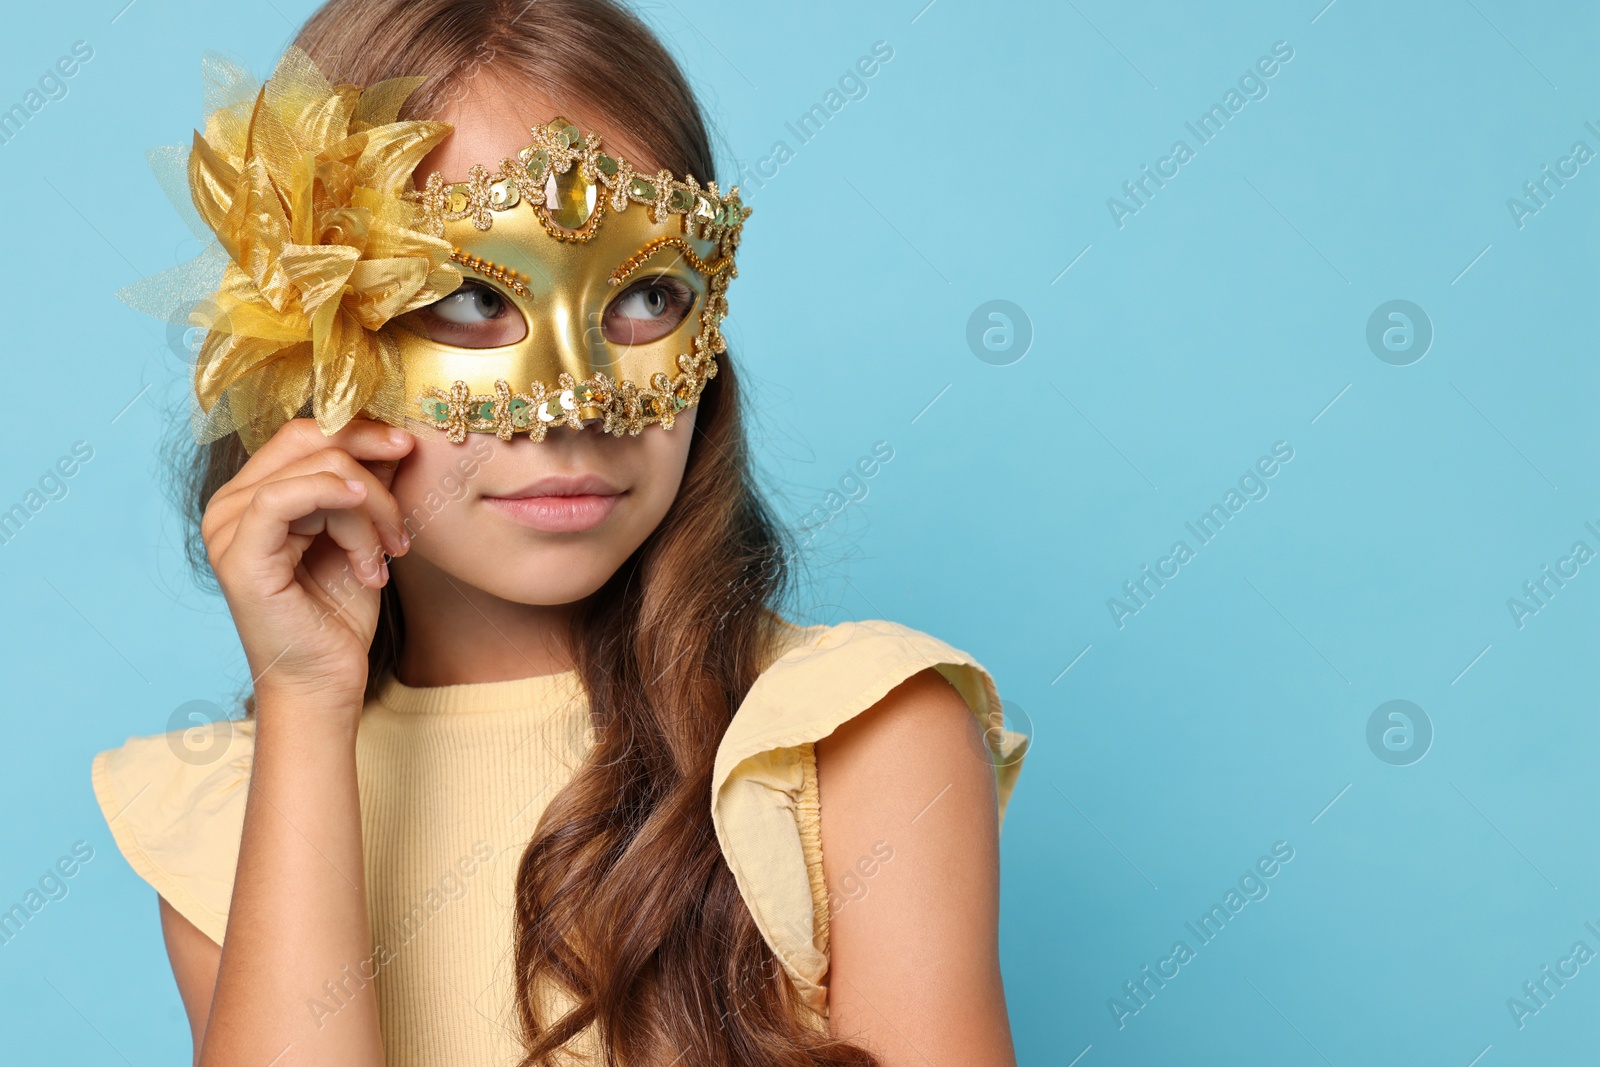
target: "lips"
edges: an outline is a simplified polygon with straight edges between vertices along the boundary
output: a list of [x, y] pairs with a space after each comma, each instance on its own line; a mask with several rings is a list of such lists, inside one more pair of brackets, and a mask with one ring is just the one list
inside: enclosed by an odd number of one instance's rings
[[585, 531], [600, 525], [617, 506], [625, 492], [598, 475], [549, 475], [521, 488], [483, 499], [494, 508], [521, 525], [544, 532], [556, 533]]
[[613, 496], [623, 492], [602, 477], [592, 474], [577, 475], [548, 475], [525, 487], [494, 496], [489, 499], [513, 499], [539, 497], [565, 497], [591, 495], [602, 496]]

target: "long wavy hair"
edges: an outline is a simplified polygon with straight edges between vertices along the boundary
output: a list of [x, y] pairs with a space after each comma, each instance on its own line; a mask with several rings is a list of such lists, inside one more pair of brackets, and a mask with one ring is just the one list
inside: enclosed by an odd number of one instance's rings
[[[593, 1025], [607, 1066], [679, 1063], [699, 1067], [876, 1065], [870, 1052], [805, 1024], [798, 995], [745, 905], [715, 837], [708, 802], [715, 752], [735, 710], [770, 659], [778, 609], [793, 582], [794, 534], [776, 520], [752, 476], [737, 368], [729, 353], [702, 395], [681, 490], [660, 524], [577, 614], [568, 640], [587, 693], [596, 746], [568, 784], [549, 802], [517, 870], [515, 928], [516, 999], [528, 1067], [553, 1067], [566, 1044]], [[393, 76], [420, 75], [427, 79], [408, 99], [400, 118], [433, 118], [486, 68], [503, 85], [528, 84], [557, 99], [581, 100], [670, 170], [708, 180], [715, 162], [701, 110], [675, 61], [644, 23], [613, 0], [330, 0], [309, 18], [295, 40], [334, 81], [364, 85]], [[211, 497], [249, 458], [233, 434], [172, 459], [178, 464], [190, 564], [211, 580], [198, 524]], [[393, 584], [383, 589], [377, 633], [369, 654], [368, 698], [397, 663], [406, 632]], [[564, 986], [576, 1006], [550, 1020], [539, 988], [549, 979]]]

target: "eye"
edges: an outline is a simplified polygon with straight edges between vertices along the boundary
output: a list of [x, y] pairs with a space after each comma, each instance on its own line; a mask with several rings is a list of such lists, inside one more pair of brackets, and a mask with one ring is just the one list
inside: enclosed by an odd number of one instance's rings
[[631, 345], [649, 343], [669, 335], [682, 323], [694, 306], [696, 298], [695, 290], [680, 280], [667, 275], [637, 281], [623, 291], [605, 310], [601, 332], [612, 343]]
[[468, 278], [454, 293], [401, 317], [413, 328], [434, 340], [459, 347], [478, 348], [498, 347], [518, 341], [526, 335], [526, 323], [510, 299], [497, 289], [483, 282]]
[[485, 285], [469, 282], [453, 293], [432, 305], [435, 315], [452, 324], [465, 325], [484, 322], [496, 318], [503, 313], [506, 307], [506, 302], [502, 295]]

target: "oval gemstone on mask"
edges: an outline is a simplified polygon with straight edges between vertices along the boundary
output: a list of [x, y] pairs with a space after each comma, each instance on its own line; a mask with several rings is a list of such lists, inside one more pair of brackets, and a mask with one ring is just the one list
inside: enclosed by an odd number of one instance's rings
[[552, 173], [547, 176], [545, 187], [545, 205], [551, 221], [562, 228], [573, 230], [581, 229], [594, 211], [598, 198], [597, 186], [583, 177], [576, 163], [563, 173]]

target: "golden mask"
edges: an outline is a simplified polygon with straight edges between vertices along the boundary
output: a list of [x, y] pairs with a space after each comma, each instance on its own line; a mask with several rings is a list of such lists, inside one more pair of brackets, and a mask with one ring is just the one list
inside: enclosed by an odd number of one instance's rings
[[600, 137], [558, 117], [530, 131], [535, 139], [493, 175], [481, 164], [473, 165], [465, 182], [449, 183], [434, 172], [418, 195], [422, 208], [419, 230], [448, 241], [467, 278], [452, 296], [398, 319], [396, 336], [409, 394], [419, 399], [418, 414], [459, 443], [468, 431], [493, 432], [503, 439], [525, 432], [541, 441], [549, 427], [601, 418], [606, 432], [636, 434], [653, 422], [669, 429], [677, 413], [696, 403], [726, 346], [720, 330], [740, 229], [750, 210], [739, 203], [736, 186], [723, 196], [712, 182], [702, 189], [692, 176], [681, 182], [666, 171], [641, 175], [625, 160], [602, 149]]

